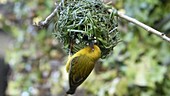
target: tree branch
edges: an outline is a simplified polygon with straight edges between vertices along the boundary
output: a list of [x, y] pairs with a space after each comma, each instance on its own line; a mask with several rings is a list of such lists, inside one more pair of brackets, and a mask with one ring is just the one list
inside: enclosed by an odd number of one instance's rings
[[50, 20], [52, 20], [53, 19], [55, 15], [58, 10], [58, 5], [53, 12], [48, 16], [46, 18], [44, 21], [40, 21], [38, 25], [39, 27], [43, 27], [47, 25], [48, 23], [49, 25]]
[[[124, 19], [137, 25], [141, 27], [149, 32], [154, 34], [163, 39], [166, 41], [168, 41], [170, 44], [170, 38], [166, 36], [167, 35], [156, 30], [151, 27], [146, 25], [143, 23], [139, 21], [124, 14], [118, 11], [117, 13], [118, 17], [120, 17]], [[57, 12], [59, 7], [60, 7], [63, 2], [64, 4], [64, 0], [62, 0], [62, 3], [61, 1], [59, 5], [56, 5], [56, 7], [52, 13], [43, 21], [39, 22], [40, 23], [36, 26], [40, 27], [43, 27], [47, 25], [50, 21], [52, 18], [53, 20], [53, 18]], [[110, 9], [109, 12], [112, 12]]]
[[124, 14], [118, 11], [117, 14], [118, 16], [124, 19], [137, 25], [141, 27], [147, 31], [154, 34], [158, 36], [166, 41], [168, 41], [170, 44], [170, 38], [166, 36], [167, 35], [156, 30], [151, 27], [144, 24], [145, 23], [139, 22], [139, 21]]
[[64, 0], [61, 0], [63, 1], [59, 3], [59, 5], [56, 3], [55, 2], [56, 7], [51, 14], [46, 17], [44, 21], [40, 21], [37, 26], [36, 24], [36, 26], [43, 28], [41, 27], [47, 26], [52, 19], [53, 19], [57, 12], [59, 7], [60, 7]]

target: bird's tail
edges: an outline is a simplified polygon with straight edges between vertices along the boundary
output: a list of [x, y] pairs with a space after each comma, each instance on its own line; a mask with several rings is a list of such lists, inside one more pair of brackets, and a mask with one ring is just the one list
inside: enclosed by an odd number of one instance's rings
[[71, 88], [65, 93], [70, 94], [71, 94], [71, 95], [75, 93], [76, 88]]

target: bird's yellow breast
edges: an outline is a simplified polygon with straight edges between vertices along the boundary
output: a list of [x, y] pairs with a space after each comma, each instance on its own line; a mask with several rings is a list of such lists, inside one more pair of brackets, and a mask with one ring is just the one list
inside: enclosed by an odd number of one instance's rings
[[[69, 56], [68, 60], [66, 64], [66, 70], [68, 73], [70, 66], [70, 64], [71, 60], [75, 58], [76, 57], [82, 56], [83, 55], [89, 57], [90, 61], [95, 63], [101, 56], [101, 52], [100, 48], [96, 45], [94, 45], [92, 49], [90, 46], [88, 46], [80, 50], [72, 56]], [[80, 63], [82, 62], [77, 62]]]

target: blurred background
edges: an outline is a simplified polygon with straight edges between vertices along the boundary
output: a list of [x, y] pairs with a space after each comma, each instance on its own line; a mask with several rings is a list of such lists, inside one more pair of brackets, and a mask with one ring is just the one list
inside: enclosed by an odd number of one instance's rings
[[[55, 7], [55, 0], [0, 0], [0, 96], [5, 96], [4, 94], [11, 96], [63, 96], [68, 88], [68, 83], [67, 74], [65, 70], [65, 63], [67, 59], [67, 53], [62, 48], [62, 44], [53, 36], [54, 30], [53, 30], [55, 22], [51, 22], [49, 26], [43, 29], [32, 26], [34, 22], [38, 22], [45, 19], [52, 11]], [[119, 21], [119, 29], [121, 41], [114, 49], [110, 56], [105, 59], [99, 60], [94, 70], [83, 84], [77, 89], [75, 96], [170, 96], [170, 44], [156, 36], [147, 32], [141, 28], [120, 18]], [[111, 1], [111, 4], [117, 9], [126, 13], [127, 15], [137, 19], [142, 22], [166, 34], [170, 37], [170, 0], [104, 0], [105, 3]]]

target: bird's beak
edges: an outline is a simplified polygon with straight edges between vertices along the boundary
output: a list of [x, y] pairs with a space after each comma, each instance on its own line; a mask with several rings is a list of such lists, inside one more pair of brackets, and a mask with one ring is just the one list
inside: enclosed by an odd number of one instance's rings
[[94, 43], [93, 42], [89, 44], [91, 45], [89, 45], [92, 49], [93, 51], [94, 49]]

